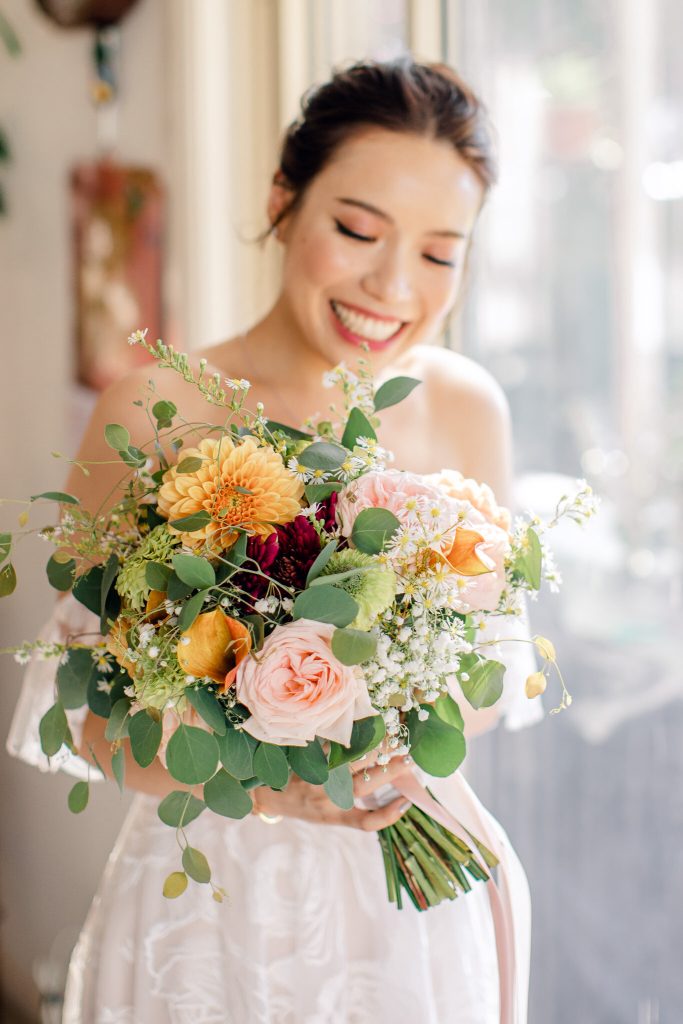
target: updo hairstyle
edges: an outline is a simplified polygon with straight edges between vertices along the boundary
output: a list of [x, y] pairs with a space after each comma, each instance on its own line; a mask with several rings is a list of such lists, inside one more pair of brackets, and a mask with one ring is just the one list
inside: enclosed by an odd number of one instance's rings
[[496, 168], [490, 127], [485, 107], [463, 80], [448, 65], [418, 63], [406, 56], [387, 62], [363, 61], [338, 71], [324, 85], [310, 88], [301, 99], [301, 114], [286, 130], [281, 149], [279, 167], [272, 181], [292, 191], [292, 200], [277, 216], [268, 233], [301, 204], [307, 187], [333, 156], [338, 147], [362, 128], [376, 127], [449, 141], [481, 181], [485, 197], [496, 180]]

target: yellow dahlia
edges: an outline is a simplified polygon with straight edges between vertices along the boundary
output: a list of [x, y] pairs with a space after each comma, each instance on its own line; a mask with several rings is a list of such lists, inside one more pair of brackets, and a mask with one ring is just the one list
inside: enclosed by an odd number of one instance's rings
[[182, 533], [183, 542], [196, 548], [207, 544], [213, 551], [229, 548], [238, 536], [235, 527], [240, 526], [249, 533], [265, 537], [272, 533], [276, 524], [284, 524], [293, 520], [300, 510], [303, 485], [284, 465], [280, 456], [271, 448], [260, 444], [255, 438], [248, 436], [236, 445], [229, 437], [203, 439], [197, 447], [183, 451], [182, 460], [192, 457], [201, 458], [202, 466], [192, 472], [179, 473], [174, 466], [165, 473], [158, 495], [158, 512], [171, 521], [205, 510], [211, 515], [211, 522], [195, 531]]

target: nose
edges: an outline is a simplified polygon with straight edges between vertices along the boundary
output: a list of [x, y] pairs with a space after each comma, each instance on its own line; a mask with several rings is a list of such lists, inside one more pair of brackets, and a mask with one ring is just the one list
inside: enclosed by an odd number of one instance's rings
[[375, 299], [389, 305], [403, 303], [413, 298], [413, 286], [410, 270], [408, 253], [402, 253], [398, 245], [377, 253], [376, 258], [371, 267], [363, 277], [361, 283], [366, 292]]

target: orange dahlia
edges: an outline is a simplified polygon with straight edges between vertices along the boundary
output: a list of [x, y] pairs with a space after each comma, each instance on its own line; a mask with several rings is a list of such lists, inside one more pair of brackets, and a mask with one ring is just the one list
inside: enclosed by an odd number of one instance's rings
[[[209, 513], [211, 520], [208, 524], [192, 532], [182, 532], [183, 542], [196, 548], [205, 545], [214, 550], [229, 548], [239, 535], [234, 527], [241, 527], [250, 534], [265, 537], [273, 532], [276, 524], [284, 524], [293, 520], [300, 510], [303, 485], [284, 465], [280, 456], [271, 448], [260, 444], [255, 438], [248, 436], [236, 444], [228, 436], [219, 439], [205, 438], [198, 447], [185, 450], [182, 456], [183, 461], [191, 457], [201, 458], [202, 466], [192, 472], [180, 472], [173, 466], [165, 474], [158, 495], [158, 512], [171, 521], [185, 517], [203, 510]], [[172, 532], [181, 533], [170, 526]]]

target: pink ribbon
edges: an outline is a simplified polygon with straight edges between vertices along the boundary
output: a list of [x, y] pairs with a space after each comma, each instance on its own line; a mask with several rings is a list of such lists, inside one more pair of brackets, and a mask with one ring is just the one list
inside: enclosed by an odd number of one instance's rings
[[[482, 865], [489, 875], [487, 886], [494, 928], [498, 962], [500, 995], [500, 1024], [515, 1024], [515, 944], [509, 887], [504, 876], [503, 857], [499, 838], [478, 811], [474, 803], [470, 801], [470, 810], [476, 817], [476, 836], [499, 860], [499, 871], [501, 875], [501, 891], [497, 886], [487, 867]], [[419, 808], [468, 845], [477, 854], [470, 834], [443, 805], [434, 799], [416, 777], [410, 768], [392, 781], [393, 786]], [[453, 778], [465, 782], [458, 771]]]

